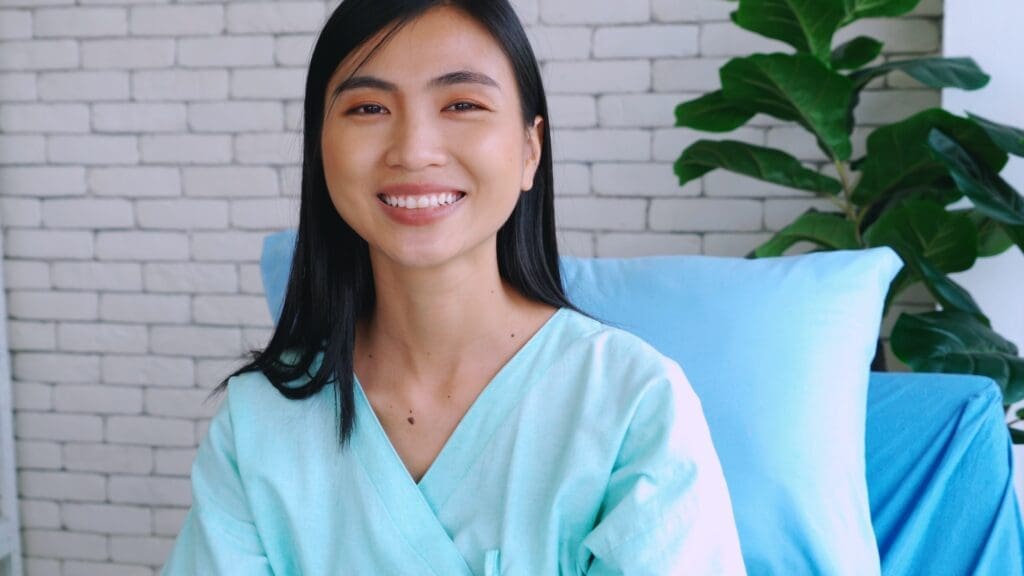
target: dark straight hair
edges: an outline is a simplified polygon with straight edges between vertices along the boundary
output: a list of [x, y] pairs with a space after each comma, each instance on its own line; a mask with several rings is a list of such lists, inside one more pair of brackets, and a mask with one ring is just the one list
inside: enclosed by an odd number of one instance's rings
[[[321, 138], [327, 83], [342, 61], [353, 51], [390, 25], [394, 25], [368, 54], [367, 59], [400, 28], [435, 6], [449, 6], [460, 10], [484, 26], [503, 49], [510, 62], [516, 78], [524, 126], [531, 126], [536, 115], [544, 117], [541, 159], [531, 189], [520, 194], [518, 202], [497, 235], [497, 257], [500, 276], [527, 298], [554, 306], [576, 309], [567, 299], [561, 282], [555, 229], [551, 140], [546, 100], [539, 68], [524, 30], [507, 0], [344, 0], [324, 24], [312, 54], [305, 87], [301, 200], [298, 230], [283, 304], [276, 327], [265, 349], [250, 351], [250, 361], [223, 380], [210, 395], [225, 391], [232, 376], [259, 370], [284, 397], [296, 400], [313, 396], [333, 380], [336, 385], [339, 443], [345, 446], [355, 425], [353, 357], [356, 321], [371, 314], [375, 303], [375, 291], [367, 243], [341, 218], [329, 198], [321, 154]], [[323, 352], [322, 361], [313, 368], [317, 354]]]

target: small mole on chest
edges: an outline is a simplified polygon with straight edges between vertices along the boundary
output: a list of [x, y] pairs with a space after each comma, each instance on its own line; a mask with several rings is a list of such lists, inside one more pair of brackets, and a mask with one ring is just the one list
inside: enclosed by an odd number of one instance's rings
[[411, 426], [415, 424], [415, 420], [413, 416], [411, 416], [411, 415], [413, 412], [411, 409], [410, 412], [409, 410], [410, 416], [407, 419], [407, 420]]

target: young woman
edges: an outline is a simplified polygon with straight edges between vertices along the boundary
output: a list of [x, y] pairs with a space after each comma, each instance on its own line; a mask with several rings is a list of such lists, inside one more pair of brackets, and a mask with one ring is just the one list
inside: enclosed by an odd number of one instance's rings
[[726, 485], [698, 402], [680, 368], [633, 335], [603, 325], [575, 310], [562, 291], [555, 243], [550, 132], [540, 73], [522, 27], [506, 0], [345, 0], [326, 23], [313, 52], [306, 86], [302, 204], [295, 254], [280, 319], [268, 347], [219, 386], [228, 393], [200, 447], [192, 470], [193, 504], [163, 573], [167, 575], [409, 575], [466, 576], [744, 574]]

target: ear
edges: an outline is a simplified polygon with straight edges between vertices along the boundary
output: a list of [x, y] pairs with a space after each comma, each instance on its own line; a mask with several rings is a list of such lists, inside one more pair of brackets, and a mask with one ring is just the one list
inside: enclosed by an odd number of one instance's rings
[[544, 118], [538, 114], [535, 118], [532, 126], [526, 129], [526, 139], [524, 143], [524, 160], [523, 173], [521, 185], [521, 191], [528, 191], [533, 187], [535, 174], [540, 162], [542, 151]]

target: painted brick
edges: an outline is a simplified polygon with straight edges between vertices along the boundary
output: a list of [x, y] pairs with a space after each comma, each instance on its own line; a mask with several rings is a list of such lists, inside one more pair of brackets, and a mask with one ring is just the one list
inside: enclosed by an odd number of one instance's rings
[[696, 198], [692, 199], [653, 199], [650, 214], [650, 226], [652, 230], [690, 232], [713, 231], [759, 231], [762, 226], [763, 207], [761, 201], [749, 200], [726, 200]]
[[548, 114], [552, 128], [563, 128], [594, 127], [597, 123], [597, 112], [596, 101], [593, 96], [569, 95], [552, 95], [548, 100]]
[[704, 255], [735, 257], [744, 257], [752, 250], [770, 239], [772, 235], [767, 233], [745, 234], [719, 233], [704, 234]]
[[49, 411], [53, 409], [52, 394], [53, 386], [49, 384], [19, 381], [12, 383], [13, 406], [18, 410], [35, 411]]
[[27, 556], [39, 556], [62, 559], [107, 560], [107, 538], [100, 535], [48, 530], [24, 530], [23, 535], [23, 553]]
[[153, 326], [151, 333], [151, 343], [152, 351], [158, 354], [203, 357], [238, 357], [242, 351], [240, 331], [236, 328], [229, 328], [194, 326]]
[[27, 11], [5, 10], [0, 10], [0, 40], [27, 39], [32, 38], [32, 13]]
[[151, 567], [136, 565], [101, 563], [88, 561], [66, 560], [64, 564], [62, 576], [93, 576], [96, 574], [102, 574], [105, 576], [154, 576], [155, 572]]
[[184, 524], [188, 511], [184, 509], [170, 508], [153, 508], [154, 518], [154, 533], [160, 535], [173, 536], [177, 536]]
[[6, 135], [0, 134], [0, 149], [3, 153], [0, 157], [0, 165], [9, 164], [40, 164], [44, 162], [46, 156], [45, 139], [38, 135]]
[[90, 126], [88, 106], [79, 104], [54, 105], [44, 104], [9, 104], [0, 107], [0, 130], [7, 132], [26, 132], [65, 133], [88, 132]]
[[264, 233], [246, 232], [197, 232], [192, 234], [192, 243], [191, 250], [193, 259], [200, 261], [227, 261], [231, 262], [248, 261], [258, 261], [262, 248]]
[[42, 205], [40, 200], [31, 198], [18, 197], [6, 198], [0, 197], [0, 223], [6, 227], [38, 227], [42, 220]]
[[839, 211], [835, 204], [827, 200], [814, 198], [809, 196], [795, 199], [765, 199], [765, 228], [770, 231], [777, 231], [793, 222], [797, 217], [811, 208], [826, 212], [835, 212]]
[[288, 35], [284, 36], [276, 36], [274, 40], [274, 59], [276, 64], [283, 66], [299, 66], [303, 67], [307, 66], [311, 57], [316, 38], [316, 35]]
[[144, 135], [141, 140], [142, 160], [148, 163], [183, 163], [210, 164], [229, 163], [232, 158], [231, 137], [224, 135], [206, 135], [177, 134], [173, 135]]
[[36, 76], [32, 73], [0, 73], [0, 101], [32, 101], [38, 99], [38, 94], [36, 84]]
[[602, 257], [616, 257], [620, 258], [674, 254], [701, 254], [702, 243], [700, 236], [693, 234], [655, 234], [651, 233], [637, 234], [613, 233], [597, 236], [597, 256]]
[[897, 19], [868, 19], [860, 20], [837, 32], [834, 41], [835, 46], [839, 44], [860, 35], [867, 35], [882, 41], [885, 45], [885, 52], [889, 54], [904, 53], [932, 53], [940, 50], [940, 31], [938, 23], [932, 20], [904, 18]]
[[212, 418], [219, 407], [219, 402], [215, 399], [208, 399], [210, 391], [199, 389], [164, 389], [150, 388], [145, 391], [145, 410], [148, 415], [187, 418]]
[[127, 72], [119, 71], [76, 71], [72, 72], [53, 72], [40, 74], [37, 83], [40, 98], [44, 100], [73, 101], [97, 101], [128, 100], [130, 92], [129, 87], [129, 76]]
[[301, 164], [302, 142], [301, 134], [295, 133], [263, 133], [259, 134], [242, 134], [235, 137], [235, 150], [238, 161], [244, 164], [277, 164], [294, 165]]
[[268, 167], [247, 167], [232, 166], [228, 167], [186, 167], [183, 171], [185, 194], [189, 196], [220, 197], [272, 196], [278, 195], [278, 177], [274, 170]]
[[559, 227], [563, 229], [610, 230], [641, 230], [645, 227], [647, 200], [633, 199], [622, 200], [614, 199], [580, 198], [556, 198], [556, 215]]
[[121, 36], [127, 34], [127, 10], [116, 8], [59, 8], [57, 9], [42, 9], [34, 12], [34, 21], [33, 32], [36, 37], [83, 37], [106, 36]]
[[[675, 162], [686, 147], [702, 139], [718, 139], [712, 134], [707, 134], [686, 128], [665, 128], [654, 130], [653, 141], [653, 159], [660, 162]], [[764, 146], [765, 142], [765, 131], [761, 129], [745, 128], [740, 128], [728, 133], [728, 139]]]
[[93, 108], [93, 127], [98, 132], [171, 132], [184, 131], [186, 127], [186, 108], [184, 104], [144, 103], [124, 103], [122, 104], [96, 104]]
[[116, 503], [153, 505], [186, 506], [191, 506], [191, 491], [189, 478], [167, 478], [111, 475], [109, 482], [110, 501]]
[[8, 320], [8, 343], [10, 351], [51, 351], [56, 349], [56, 335], [55, 326], [51, 323], [43, 323], [32, 321], [18, 321]]
[[44, 70], [74, 68], [78, 66], [79, 60], [78, 44], [72, 40], [27, 40], [21, 41], [5, 42], [0, 53], [0, 70], [29, 70], [33, 71]]
[[886, 124], [902, 120], [911, 115], [926, 109], [936, 107], [941, 107], [941, 92], [934, 90], [889, 90], [885, 91], [862, 91], [860, 103], [855, 112], [858, 122], [868, 124]]
[[74, 136], [54, 136], [48, 140], [47, 153], [51, 162], [59, 163], [92, 165], [101, 164], [136, 164], [139, 160], [138, 142], [136, 136], [119, 136], [78, 135]]
[[519, 17], [521, 22], [525, 24], [536, 22], [539, 16], [539, 0], [510, 0], [510, 3]]
[[94, 356], [63, 354], [21, 352], [12, 356], [12, 373], [15, 379], [45, 382], [78, 383], [94, 383], [100, 379], [99, 358]]
[[[152, 447], [148, 447], [104, 444], [69, 443], [62, 446], [62, 461], [68, 470], [87, 472], [138, 474], [147, 474], [152, 472], [154, 459]], [[119, 388], [113, 389], [108, 394], [116, 393], [135, 392], [139, 391]]]
[[60, 506], [55, 502], [43, 500], [20, 499], [19, 503], [20, 520], [22, 528], [29, 529], [60, 529], [62, 524], [61, 521]]
[[111, 558], [117, 562], [143, 563], [157, 565], [166, 560], [172, 551], [176, 538], [165, 537], [165, 538], [149, 536], [144, 537], [112, 536], [110, 542]]
[[132, 8], [130, 16], [130, 30], [133, 35], [148, 36], [164, 35], [169, 36], [219, 34], [224, 28], [224, 10], [221, 5], [215, 6], [138, 6]]
[[119, 167], [115, 168], [97, 168], [90, 170], [88, 179], [89, 189], [98, 196], [137, 197], [169, 197], [180, 196], [182, 192], [182, 186], [180, 174], [178, 168], [158, 167]]
[[189, 298], [185, 296], [147, 294], [102, 294], [99, 306], [100, 318], [106, 321], [133, 323], [182, 323], [187, 322], [190, 316]]
[[565, 93], [599, 93], [644, 92], [651, 88], [651, 65], [649, 60], [631, 60], [582, 61], [578, 62], [549, 62], [543, 66], [543, 75], [547, 90], [552, 94]]
[[239, 286], [239, 281], [235, 266], [228, 264], [206, 264], [192, 263], [172, 264], [151, 263], [145, 265], [143, 272], [145, 283], [145, 289], [150, 292], [220, 293], [233, 293], [237, 291]]
[[582, 196], [591, 194], [591, 175], [590, 168], [587, 164], [579, 163], [556, 163], [554, 166], [554, 184], [556, 196]]
[[228, 206], [226, 201], [210, 200], [139, 200], [136, 207], [140, 228], [189, 230], [198, 229], [222, 229], [228, 227]]
[[741, 28], [731, 22], [723, 22], [719, 23], [706, 23], [702, 25], [700, 39], [700, 55], [705, 56], [745, 56], [754, 53], [791, 52], [791, 48], [782, 42], [759, 35]]
[[234, 229], [270, 229], [293, 228], [298, 226], [299, 203], [295, 198], [277, 198], [273, 199], [237, 199], [231, 201], [231, 224]]
[[93, 236], [91, 232], [77, 231], [39, 230], [23, 230], [11, 229], [6, 231], [5, 246], [6, 256], [11, 257], [48, 259], [60, 258], [65, 259], [89, 259], [93, 257]]
[[535, 26], [526, 29], [527, 34], [536, 58], [540, 61], [559, 60], [584, 60], [590, 57], [592, 49], [592, 29], [584, 26]]
[[97, 316], [97, 297], [96, 293], [78, 292], [36, 291], [10, 291], [9, 296], [9, 313], [11, 318], [46, 320], [95, 320]]
[[319, 30], [325, 18], [324, 5], [320, 2], [297, 1], [284, 4], [270, 3], [232, 4], [227, 7], [227, 27], [229, 32], [234, 34], [314, 32]]
[[50, 559], [25, 557], [23, 559], [23, 566], [26, 574], [30, 574], [33, 576], [65, 576], [66, 572], [62, 571], [62, 561]]
[[629, 95], [606, 95], [598, 98], [598, 117], [602, 126], [617, 127], [670, 127], [675, 125], [675, 107], [681, 102], [689, 97], [680, 94], [633, 94]]
[[199, 103], [191, 105], [188, 110], [189, 124], [192, 130], [199, 132], [229, 132], [274, 131], [281, 130], [284, 125], [284, 115], [282, 103], [277, 102], [218, 102], [214, 103]]
[[264, 288], [262, 282], [261, 271], [259, 266], [254, 264], [243, 264], [238, 267], [239, 287], [239, 291], [243, 293], [256, 294], [264, 294]]
[[653, 80], [654, 90], [658, 92], [679, 92], [690, 91], [703, 93], [716, 90], [721, 87], [719, 70], [727, 61], [726, 59], [701, 57], [701, 58], [655, 60], [653, 66]]
[[256, 296], [213, 296], [199, 295], [193, 299], [193, 319], [200, 324], [209, 324], [231, 326], [273, 326], [264, 297]]
[[179, 64], [186, 67], [227, 67], [250, 66], [269, 66], [274, 64], [274, 39], [270, 36], [261, 36], [257, 37], [229, 37], [185, 38], [178, 40], [177, 51], [177, 59]]
[[3, 262], [5, 287], [9, 290], [16, 289], [51, 288], [49, 266], [46, 262], [22, 260], [6, 260]]
[[115, 199], [48, 199], [43, 204], [43, 221], [46, 227], [59, 228], [129, 228], [134, 226], [134, 211], [130, 201]]
[[[74, 441], [98, 441], [102, 439], [102, 419], [95, 415], [81, 415], [42, 413], [20, 411], [15, 414], [15, 434], [20, 439], [33, 440]], [[44, 495], [40, 492], [32, 492], [22, 483], [22, 491], [25, 496]]]
[[736, 9], [736, 4], [719, 0], [688, 0], [684, 1], [674, 0], [651, 0], [653, 16], [656, 21], [669, 22], [689, 22], [728, 21], [730, 13]]
[[750, 198], [759, 197], [799, 196], [807, 193], [801, 191], [723, 170], [714, 170], [703, 177], [705, 195], [711, 197], [745, 197]]
[[593, 2], [589, 0], [543, 0], [540, 9], [541, 20], [547, 23], [566, 24], [586, 23], [591, 24], [613, 24], [643, 22], [650, 20], [650, 3], [646, 1], [604, 2]]
[[559, 130], [552, 137], [554, 141], [559, 143], [560, 148], [556, 148], [554, 160], [558, 162], [569, 161], [644, 161], [650, 159], [651, 147], [649, 132], [639, 130], [605, 129], [603, 130]]
[[596, 255], [594, 234], [589, 232], [584, 232], [564, 231], [560, 230], [557, 235], [559, 251], [560, 255], [566, 255], [581, 258], [590, 258]]
[[188, 237], [183, 233], [153, 232], [99, 232], [96, 241], [96, 253], [98, 258], [102, 260], [126, 260], [149, 261], [188, 260]]
[[598, 58], [637, 58], [693, 56], [698, 53], [699, 26], [661, 25], [648, 25], [646, 26], [619, 26], [596, 29], [594, 36], [594, 56]]
[[61, 350], [72, 352], [93, 352], [144, 353], [147, 349], [147, 333], [145, 327], [111, 323], [106, 322], [97, 324], [75, 323], [62, 323], [58, 329], [58, 345]]
[[61, 451], [61, 444], [47, 441], [35, 441], [16, 439], [16, 461], [20, 470], [57, 469], [62, 468]]
[[105, 441], [124, 444], [152, 446], [191, 446], [195, 444], [192, 423], [186, 420], [140, 416], [111, 416], [107, 418]]
[[265, 328], [261, 328], [243, 327], [242, 332], [242, 343], [244, 348], [248, 350], [257, 349], [265, 349], [267, 346], [273, 334], [273, 328], [269, 327]]
[[619, 164], [594, 164], [592, 168], [595, 194], [613, 196], [685, 196], [698, 195], [701, 189], [699, 181], [690, 182], [686, 187], [681, 187], [670, 163], [621, 163]]
[[190, 387], [195, 384], [195, 368], [194, 361], [189, 358], [168, 357], [160, 356], [131, 356], [105, 355], [102, 360], [102, 382], [110, 384], [140, 386], [157, 386]]
[[303, 121], [302, 117], [304, 113], [303, 108], [303, 103], [298, 101], [290, 101], [285, 103], [285, 130], [293, 132], [301, 133], [303, 128]]
[[81, 43], [82, 68], [123, 69], [137, 69], [164, 68], [173, 66], [175, 61], [175, 43], [173, 39], [118, 39], [114, 40], [86, 40]]
[[232, 71], [230, 92], [233, 99], [303, 99], [306, 73], [304, 68], [295, 68], [257, 69], [240, 69]]
[[[211, 359], [200, 359], [196, 360], [196, 385], [201, 388], [211, 390], [221, 383], [222, 380], [242, 365], [239, 359], [217, 358]], [[197, 434], [197, 438], [203, 438], [205, 434]], [[217, 397], [223, 398], [223, 394]]]
[[145, 508], [140, 507], [103, 504], [75, 504], [69, 503], [62, 506], [63, 519], [67, 529], [80, 532], [120, 535], [149, 534], [152, 522], [152, 512]]
[[224, 70], [143, 70], [132, 73], [131, 90], [133, 98], [139, 100], [222, 100], [228, 97], [228, 73]]

